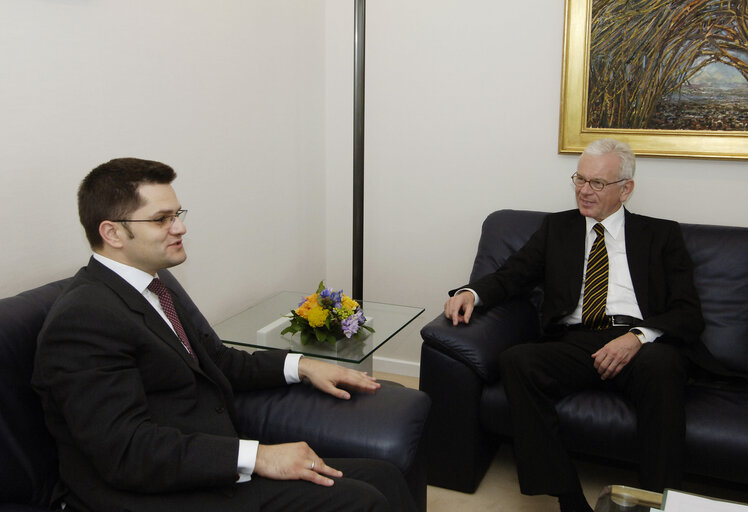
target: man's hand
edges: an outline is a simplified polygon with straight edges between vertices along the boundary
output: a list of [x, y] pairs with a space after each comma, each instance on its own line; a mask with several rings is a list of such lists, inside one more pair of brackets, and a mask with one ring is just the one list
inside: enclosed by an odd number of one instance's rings
[[621, 336], [612, 340], [596, 352], [591, 355], [594, 359], [594, 366], [600, 375], [602, 380], [606, 380], [615, 377], [635, 355], [641, 347], [641, 343], [635, 334], [629, 332]]
[[382, 386], [375, 379], [366, 373], [308, 358], [302, 357], [299, 361], [298, 372], [300, 378], [309, 380], [313, 386], [322, 391], [341, 399], [350, 399], [350, 393], [340, 388], [367, 393], [373, 393]]
[[453, 325], [456, 326], [461, 322], [468, 324], [474, 309], [475, 298], [472, 292], [468, 291], [462, 291], [449, 298], [445, 304], [444, 311], [446, 318], [452, 320]]
[[332, 486], [335, 481], [325, 476], [341, 478], [343, 473], [330, 467], [304, 442], [274, 445], [259, 445], [255, 466], [255, 473], [260, 476], [271, 479], [280, 480], [306, 480], [322, 486]]

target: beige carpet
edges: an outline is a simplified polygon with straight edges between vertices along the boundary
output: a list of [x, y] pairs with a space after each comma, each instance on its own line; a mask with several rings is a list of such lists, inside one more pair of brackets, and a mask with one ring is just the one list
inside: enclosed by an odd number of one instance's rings
[[[523, 496], [519, 490], [511, 447], [504, 444], [499, 450], [485, 477], [474, 494], [466, 494], [430, 486], [428, 488], [428, 512], [481, 512], [485, 511], [508, 512], [553, 512], [558, 510], [556, 499], [546, 496]], [[638, 481], [636, 472], [628, 469], [607, 466], [590, 462], [579, 461], [577, 466], [585, 494], [593, 508], [599, 494], [605, 486], [611, 484], [624, 485], [636, 487]], [[713, 482], [707, 483], [689, 478], [684, 485], [685, 490], [699, 494], [748, 503], [748, 488], [740, 489], [736, 486], [726, 486]], [[399, 382], [409, 387], [418, 388], [418, 378], [375, 372], [375, 376], [379, 379]]]

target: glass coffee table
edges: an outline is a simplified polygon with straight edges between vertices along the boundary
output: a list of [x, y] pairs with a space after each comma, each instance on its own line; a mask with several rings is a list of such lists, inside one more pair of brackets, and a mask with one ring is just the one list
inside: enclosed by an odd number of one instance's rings
[[279, 334], [289, 323], [290, 310], [295, 309], [308, 293], [286, 291], [267, 299], [212, 327], [225, 344], [265, 350], [280, 349], [304, 354], [306, 356], [330, 360], [343, 365], [372, 373], [373, 365], [371, 355], [423, 312], [424, 308], [364, 301], [358, 301], [361, 305], [368, 324], [376, 331], [359, 340], [352, 339], [339, 342], [335, 345], [324, 343], [302, 344], [298, 335]]

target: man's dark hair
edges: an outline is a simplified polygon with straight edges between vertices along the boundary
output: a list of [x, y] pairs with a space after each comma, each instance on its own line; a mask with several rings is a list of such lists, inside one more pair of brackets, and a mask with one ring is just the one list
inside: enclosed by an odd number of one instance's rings
[[100, 165], [91, 171], [83, 180], [78, 190], [78, 207], [80, 221], [84, 228], [91, 247], [95, 249], [102, 246], [103, 241], [99, 233], [99, 226], [104, 220], [123, 219], [142, 205], [142, 200], [137, 188], [142, 184], [170, 184], [176, 177], [175, 171], [169, 166], [160, 162], [131, 158], [119, 158]]

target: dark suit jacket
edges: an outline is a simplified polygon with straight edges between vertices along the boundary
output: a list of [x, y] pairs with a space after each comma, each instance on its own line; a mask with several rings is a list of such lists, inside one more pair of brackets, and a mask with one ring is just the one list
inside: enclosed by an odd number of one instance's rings
[[75, 509], [102, 512], [122, 510], [210, 510], [212, 496], [232, 494], [236, 490], [238, 439], [234, 426], [233, 389], [247, 390], [286, 384], [283, 373], [284, 351], [259, 352], [255, 355], [225, 347], [210, 336], [197, 332], [175, 296], [175, 306], [199, 361], [199, 366], [184, 349], [178, 338], [143, 296], [117, 275], [93, 259], [77, 275], [52, 308], [39, 335], [32, 385], [41, 396], [47, 424], [58, 445], [61, 481], [67, 486], [60, 496]]
[[[638, 326], [659, 329], [665, 333], [660, 340], [685, 345], [696, 345], [704, 326], [698, 296], [693, 283], [692, 263], [684, 242], [679, 225], [675, 222], [638, 215], [625, 211], [625, 236], [628, 264], [637, 301], [644, 319]], [[562, 318], [573, 312], [579, 301], [583, 280], [586, 222], [577, 209], [547, 215], [540, 228], [520, 250], [507, 260], [499, 270], [465, 286], [475, 290], [485, 307], [490, 307], [506, 299], [527, 293], [536, 286], [542, 286], [544, 297], [541, 309], [542, 326], [546, 332], [553, 332]]]

